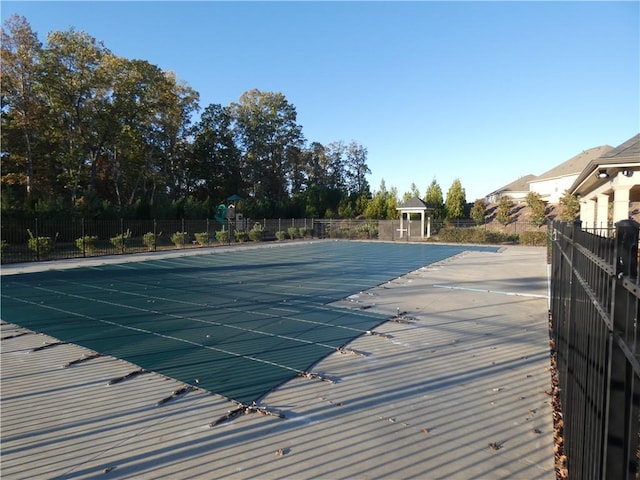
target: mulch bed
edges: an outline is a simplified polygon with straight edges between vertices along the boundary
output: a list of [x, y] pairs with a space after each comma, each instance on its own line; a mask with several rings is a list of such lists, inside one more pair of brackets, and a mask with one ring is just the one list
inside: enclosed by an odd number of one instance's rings
[[[563, 432], [564, 424], [560, 394], [555, 344], [555, 340], [550, 336], [551, 366], [551, 389], [547, 392], [551, 398], [551, 405], [554, 424], [554, 449], [556, 480], [568, 480], [567, 458], [564, 449], [564, 439]], [[551, 315], [549, 314], [550, 335], [552, 332], [551, 325]]]

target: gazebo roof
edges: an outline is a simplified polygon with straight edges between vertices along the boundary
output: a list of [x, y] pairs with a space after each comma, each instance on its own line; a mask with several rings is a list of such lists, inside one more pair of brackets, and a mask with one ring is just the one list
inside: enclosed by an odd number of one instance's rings
[[397, 207], [396, 209], [402, 211], [430, 211], [434, 209], [431, 207], [422, 200], [416, 197], [413, 197], [408, 200]]

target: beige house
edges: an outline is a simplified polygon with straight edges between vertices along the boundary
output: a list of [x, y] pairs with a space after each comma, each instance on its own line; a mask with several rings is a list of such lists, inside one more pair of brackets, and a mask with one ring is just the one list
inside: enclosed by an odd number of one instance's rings
[[538, 193], [541, 197], [543, 201], [554, 204], [557, 204], [566, 190], [569, 190], [587, 166], [595, 160], [613, 149], [610, 145], [605, 145], [586, 150], [537, 177], [529, 182], [529, 191]]
[[592, 159], [583, 169], [568, 190], [580, 198], [580, 218], [583, 228], [587, 229], [596, 228], [606, 228], [621, 220], [629, 218], [630, 202], [640, 202], [640, 133], [617, 147], [606, 152], [602, 155]]
[[486, 196], [485, 199], [487, 203], [498, 203], [502, 197], [509, 197], [513, 202], [520, 203], [526, 200], [526, 198], [530, 191], [529, 188], [529, 183], [537, 177], [533, 173], [520, 178], [515, 181], [508, 184]]

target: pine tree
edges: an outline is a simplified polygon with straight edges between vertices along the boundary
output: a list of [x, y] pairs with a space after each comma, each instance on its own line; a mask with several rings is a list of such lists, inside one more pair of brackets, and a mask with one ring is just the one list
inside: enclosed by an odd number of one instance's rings
[[563, 221], [572, 222], [577, 218], [580, 210], [580, 206], [578, 198], [567, 190], [566, 190], [563, 195], [560, 199], [559, 202], [562, 208], [561, 209], [560, 217]]
[[511, 214], [511, 211], [513, 207], [513, 202], [510, 198], [506, 196], [502, 196], [500, 199], [498, 204], [496, 218], [499, 223], [506, 226], [514, 220]]
[[546, 221], [546, 206], [544, 202], [539, 194], [535, 192], [531, 192], [526, 196], [526, 201], [531, 210], [531, 221], [538, 227], [544, 225]]
[[477, 199], [474, 203], [470, 213], [471, 218], [475, 221], [476, 225], [482, 224], [484, 220], [486, 208], [486, 202], [482, 199]]
[[427, 188], [425, 195], [424, 202], [434, 209], [431, 217], [435, 220], [440, 220], [444, 219], [444, 207], [443, 194], [441, 188], [435, 178], [434, 178], [431, 183]]
[[446, 216], [449, 220], [459, 219], [464, 217], [466, 204], [466, 194], [464, 189], [461, 184], [460, 180], [456, 178], [453, 182], [448, 192], [445, 204]]

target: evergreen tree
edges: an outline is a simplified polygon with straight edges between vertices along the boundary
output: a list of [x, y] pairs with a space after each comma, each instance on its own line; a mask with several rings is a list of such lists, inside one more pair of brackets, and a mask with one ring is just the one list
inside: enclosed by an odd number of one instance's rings
[[476, 225], [479, 225], [483, 223], [486, 209], [486, 202], [482, 199], [477, 199], [474, 203], [470, 213], [472, 219], [475, 221]]
[[431, 217], [435, 220], [444, 220], [444, 203], [442, 190], [435, 178], [434, 178], [431, 183], [427, 188], [425, 195], [424, 202], [434, 209]]
[[541, 198], [540, 194], [535, 192], [531, 192], [526, 196], [526, 201], [531, 211], [531, 221], [538, 227], [544, 225], [546, 221], [546, 206], [544, 202]]
[[500, 199], [498, 204], [496, 218], [499, 223], [506, 226], [514, 220], [511, 214], [511, 211], [513, 207], [513, 201], [507, 196], [502, 196]]
[[397, 218], [397, 189], [394, 187], [388, 192], [384, 179], [380, 183], [380, 189], [376, 191], [371, 199], [368, 203], [364, 212], [364, 216], [368, 219], [386, 219]]
[[397, 210], [398, 204], [398, 195], [396, 187], [392, 187], [390, 191], [388, 192], [386, 202], [386, 214], [385, 219], [399, 219], [399, 211]]
[[464, 217], [466, 204], [466, 194], [464, 189], [461, 184], [460, 180], [456, 178], [453, 182], [448, 192], [445, 204], [446, 216], [449, 220], [459, 219]]
[[420, 198], [420, 192], [416, 185], [412, 182], [410, 186], [410, 190], [409, 191], [404, 193], [403, 195], [402, 202], [406, 202], [412, 198]]
[[562, 196], [559, 201], [561, 208], [560, 218], [564, 221], [569, 222], [573, 222], [579, 216], [580, 206], [578, 198], [567, 190], [566, 190]]

